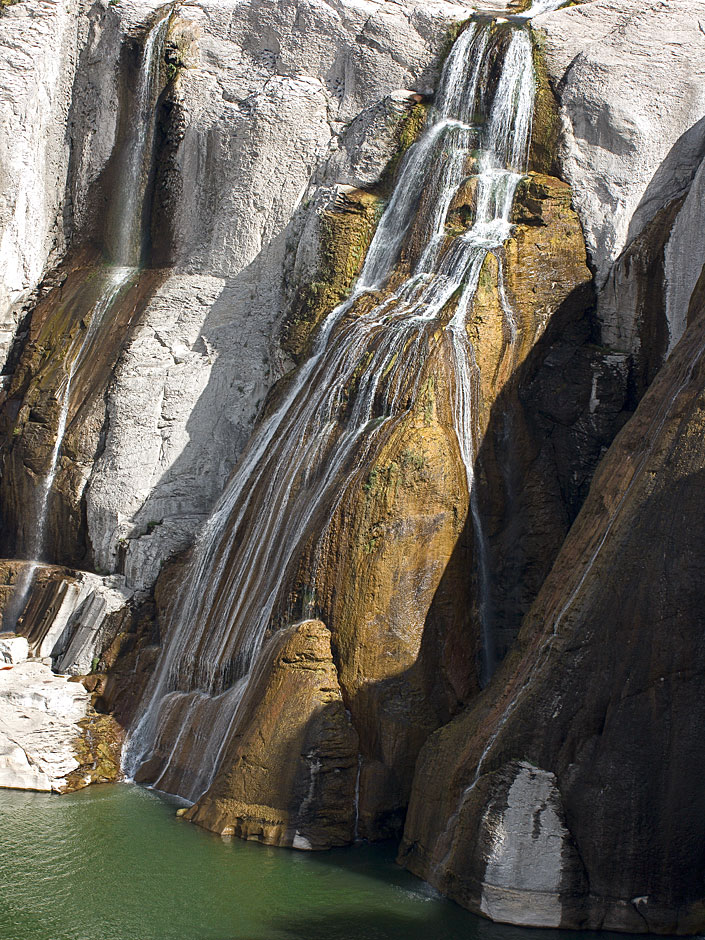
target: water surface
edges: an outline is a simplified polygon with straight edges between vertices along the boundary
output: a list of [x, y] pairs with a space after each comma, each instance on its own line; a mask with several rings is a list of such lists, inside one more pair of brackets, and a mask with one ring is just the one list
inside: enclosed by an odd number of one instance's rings
[[0, 789], [0, 940], [314, 940], [586, 940], [590, 935], [521, 929], [491, 924], [438, 897], [431, 888], [394, 864], [394, 847], [363, 846], [320, 853], [306, 853], [265, 847], [235, 839], [227, 841], [175, 817], [175, 805], [151, 791], [125, 784], [93, 787], [63, 797]]

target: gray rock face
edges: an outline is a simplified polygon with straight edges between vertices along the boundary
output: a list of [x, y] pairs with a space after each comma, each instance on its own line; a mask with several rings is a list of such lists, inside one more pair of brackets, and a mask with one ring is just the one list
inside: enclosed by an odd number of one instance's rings
[[515, 769], [516, 773], [506, 793], [506, 805], [499, 813], [494, 806], [487, 808], [482, 824], [484, 839], [487, 843], [486, 865], [482, 886], [481, 911], [492, 920], [534, 926], [560, 926], [562, 911], [560, 893], [564, 864], [563, 858], [570, 837], [563, 818], [563, 809], [555, 775], [539, 769], [522, 760]]
[[564, 132], [563, 164], [585, 231], [587, 244], [595, 270], [603, 341], [621, 350], [638, 354], [649, 342], [642, 327], [643, 314], [637, 296], [637, 287], [629, 281], [629, 272], [620, 268], [619, 258], [663, 209], [688, 193], [705, 151], [705, 4], [702, 0], [594, 1], [536, 18], [535, 25], [544, 32], [548, 66], [560, 100]]
[[705, 219], [705, 159], [700, 165], [691, 186], [673, 225], [664, 253], [664, 265], [666, 317], [668, 328], [668, 340], [667, 355], [671, 352], [684, 333], [687, 325], [689, 308], [699, 279], [705, 265], [705, 242], [701, 236]]
[[86, 716], [90, 703], [90, 695], [80, 683], [68, 683], [64, 677], [56, 676], [48, 666], [38, 662], [28, 661], [0, 671], [0, 787], [49, 791], [59, 790], [66, 785], [66, 776], [80, 767], [76, 755], [77, 740], [81, 732], [77, 723]]
[[70, 105], [79, 32], [82, 25], [79, 0], [29, 0], [5, 9], [0, 19], [0, 368], [4, 361], [16, 327], [19, 306], [36, 286], [50, 258], [57, 260], [65, 244], [61, 214], [70, 154], [66, 131]]

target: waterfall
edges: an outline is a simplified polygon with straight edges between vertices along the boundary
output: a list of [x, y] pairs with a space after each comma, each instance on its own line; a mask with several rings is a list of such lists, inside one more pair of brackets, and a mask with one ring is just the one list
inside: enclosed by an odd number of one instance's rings
[[[447, 60], [425, 132], [402, 160], [396, 186], [368, 251], [365, 264], [350, 298], [330, 313], [318, 332], [311, 357], [299, 370], [279, 407], [260, 425], [196, 543], [166, 634], [165, 642], [122, 756], [125, 774], [195, 801], [210, 785], [224, 749], [237, 723], [243, 695], [262, 664], [260, 653], [289, 570], [315, 522], [330, 519], [355, 474], [368, 464], [417, 397], [432, 337], [440, 331], [454, 374], [453, 409], [455, 433], [464, 466], [477, 544], [480, 594], [489, 594], [489, 562], [474, 485], [474, 463], [480, 441], [478, 410], [479, 371], [466, 325], [487, 254], [498, 252], [511, 231], [510, 215], [517, 186], [527, 167], [534, 99], [531, 39], [521, 20], [500, 26], [486, 21], [471, 22], [455, 42]], [[446, 227], [453, 197], [470, 179], [477, 192], [474, 224], [460, 235], [451, 236]], [[486, 680], [495, 664], [487, 596], [479, 598], [485, 647], [483, 673]], [[503, 287], [501, 293], [509, 335], [517, 333]], [[500, 63], [498, 82], [489, 81]]]
[[161, 9], [149, 31], [143, 47], [136, 87], [136, 120], [131, 122], [131, 131], [118, 161], [119, 171], [112, 204], [116, 237], [103, 277], [104, 283], [98, 298], [89, 310], [75, 309], [75, 318], [85, 318], [90, 322], [82, 337], [79, 333], [69, 347], [64, 360], [65, 376], [56, 393], [60, 406], [56, 435], [47, 470], [37, 489], [34, 522], [27, 547], [30, 563], [24, 570], [19, 580], [5, 618], [6, 624], [15, 624], [23, 611], [38, 567], [46, 550], [46, 532], [52, 492], [68, 421], [73, 380], [78, 370], [89, 356], [99, 329], [119, 296], [137, 275], [141, 252], [142, 216], [156, 120], [155, 104], [159, 89], [159, 64], [171, 12], [174, 7], [170, 5]]
[[141, 261], [142, 247], [142, 217], [152, 154], [156, 122], [156, 101], [159, 93], [160, 65], [165, 39], [174, 5], [170, 4], [161, 9], [144, 42], [133, 101], [134, 113], [129, 115], [128, 131], [120, 157], [119, 179], [117, 189], [118, 196], [113, 203], [114, 242], [111, 253], [113, 264], [137, 267]]

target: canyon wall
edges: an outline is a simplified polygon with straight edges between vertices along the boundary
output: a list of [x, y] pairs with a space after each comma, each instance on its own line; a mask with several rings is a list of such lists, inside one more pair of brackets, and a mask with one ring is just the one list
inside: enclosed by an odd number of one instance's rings
[[[531, 27], [536, 84], [529, 168], [513, 200], [511, 236], [483, 262], [465, 333], [474, 355], [473, 470], [468, 477], [455, 433], [453, 354], [441, 326], [425, 335], [419, 382], [392, 434], [341, 470], [341, 497], [313, 507], [274, 594], [258, 663], [205, 790], [194, 789], [188, 818], [215, 831], [306, 849], [402, 834], [400, 860], [447, 895], [489, 918], [521, 924], [668, 933], [702, 930], [698, 717], [702, 667], [697, 625], [703, 594], [698, 539], [702, 364], [705, 6], [700, 0], [592, 0], [537, 16]], [[63, 789], [116, 776], [115, 752], [172, 637], [198, 552], [244, 459], [310, 362], [328, 314], [348, 296], [408, 153], [429, 119], [442, 63], [470, 10], [455, 2], [184, 2], [173, 9], [141, 4], [20, 1], [0, 11], [0, 357], [0, 535], [3, 625], [26, 636], [29, 655], [85, 679], [70, 695], [66, 732], [47, 747], [60, 771], [32, 769], [36, 758], [3, 745], [0, 783]], [[83, 356], [77, 354], [112, 268], [125, 143], [140, 116], [134, 83], [159, 17], [169, 17], [159, 51], [139, 217], [140, 254]], [[194, 768], [185, 703], [172, 709], [140, 778], [178, 792]], [[238, 664], [234, 653], [199, 720], [229, 725]], [[477, 183], [459, 187], [448, 207], [446, 238], [463, 238], [477, 213]], [[227, 617], [224, 582], [209, 610], [194, 609], [216, 632]], [[420, 222], [402, 252], [395, 289], [422, 248]], [[375, 346], [351, 370], [343, 401], [351, 405]], [[36, 541], [42, 486], [52, 471], [40, 546]], [[417, 196], [420, 213], [434, 209], [431, 191]], [[263, 514], [272, 491], [263, 487], [255, 504]], [[313, 486], [304, 473], [292, 476], [292, 488]], [[364, 298], [345, 322], [370, 313]], [[392, 358], [379, 383], [396, 380]], [[187, 742], [170, 768], [175, 741]]]

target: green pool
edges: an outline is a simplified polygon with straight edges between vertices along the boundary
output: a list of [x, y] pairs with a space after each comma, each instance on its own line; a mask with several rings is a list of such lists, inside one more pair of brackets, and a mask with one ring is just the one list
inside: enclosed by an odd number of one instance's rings
[[490, 924], [439, 898], [429, 887], [395, 865], [393, 847], [363, 846], [315, 854], [273, 849], [237, 840], [224, 840], [176, 818], [174, 805], [154, 792], [128, 785], [94, 787], [63, 797], [0, 789], [0, 940], [294, 940], [505, 940], [563, 940], [584, 935], [520, 929]]

